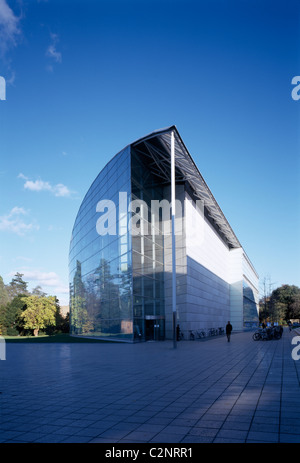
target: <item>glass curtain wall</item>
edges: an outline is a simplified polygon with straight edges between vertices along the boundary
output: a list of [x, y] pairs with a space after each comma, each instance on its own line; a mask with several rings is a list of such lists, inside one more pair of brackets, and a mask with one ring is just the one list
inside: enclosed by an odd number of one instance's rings
[[[112, 159], [100, 173], [90, 188], [84, 199], [77, 216], [73, 230], [70, 248], [69, 264], [70, 272], [70, 316], [71, 334], [133, 340], [132, 295], [132, 275], [131, 238], [128, 232], [127, 220], [128, 216], [127, 212], [131, 194], [130, 173], [130, 147], [127, 147]], [[96, 227], [98, 219], [104, 215], [96, 211], [97, 203], [104, 200], [111, 200], [110, 208], [103, 208], [103, 213], [107, 214], [106, 219], [100, 232]]]
[[[151, 208], [151, 200], [163, 200], [163, 186], [160, 179], [151, 173], [142, 154], [138, 154], [129, 146], [113, 158], [100, 173], [93, 183], [86, 195], [79, 210], [72, 233], [69, 258], [70, 284], [70, 320], [71, 334], [132, 341], [143, 340], [163, 340], [165, 335], [163, 242], [161, 209], [158, 217], [154, 217]], [[128, 213], [130, 202], [142, 200], [144, 207], [136, 207], [132, 213]], [[133, 219], [141, 232], [132, 235], [129, 220]], [[96, 210], [100, 202], [109, 200], [115, 206]], [[106, 220], [102, 222], [102, 232], [97, 228], [98, 220], [106, 214]]]
[[251, 287], [244, 281], [243, 282], [243, 315], [244, 327], [253, 327], [258, 326], [258, 320], [257, 305], [255, 299], [254, 293]]
[[159, 179], [153, 175], [147, 166], [146, 161], [140, 153], [138, 155], [132, 148], [131, 162], [132, 196], [133, 206], [136, 199], [138, 205], [140, 200], [141, 207], [134, 207], [135, 222], [139, 228], [138, 234], [132, 233], [132, 258], [133, 280], [133, 301], [134, 335], [135, 340], [163, 340], [165, 335], [164, 296], [163, 245], [162, 224], [161, 217], [154, 217], [151, 208], [151, 200], [159, 200], [163, 199], [163, 191], [161, 183]]

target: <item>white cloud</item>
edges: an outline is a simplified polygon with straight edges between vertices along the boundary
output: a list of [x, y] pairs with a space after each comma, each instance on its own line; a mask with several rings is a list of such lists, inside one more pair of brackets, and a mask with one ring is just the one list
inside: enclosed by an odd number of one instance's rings
[[57, 52], [54, 45], [49, 45], [49, 46], [46, 53], [48, 54], [46, 55], [52, 58], [57, 62], [61, 62], [62, 58], [62, 56], [60, 52]]
[[38, 180], [33, 181], [28, 179], [28, 177], [27, 177], [21, 173], [18, 176], [18, 178], [22, 178], [24, 181], [25, 179], [24, 188], [31, 191], [41, 192], [39, 191], [49, 191], [57, 197], [67, 197], [71, 195], [71, 192], [68, 187], [63, 184], [60, 183], [55, 185], [51, 185], [48, 181]]
[[61, 287], [61, 283], [59, 278], [57, 274], [54, 272], [43, 272], [39, 270], [23, 270], [22, 273], [24, 273], [24, 279], [38, 284], [42, 286], [54, 287], [58, 286]]
[[64, 197], [66, 196], [70, 196], [70, 191], [65, 185], [61, 184], [58, 184], [54, 186], [53, 189], [55, 196], [60, 196]]
[[39, 226], [33, 222], [29, 223], [24, 221], [23, 217], [27, 215], [29, 212], [20, 207], [14, 207], [9, 213], [0, 217], [0, 231], [5, 231], [17, 234], [17, 235], [22, 236], [29, 232], [39, 229]]
[[34, 181], [28, 180], [27, 180], [24, 185], [24, 188], [33, 191], [41, 191], [46, 190], [51, 191], [51, 185], [47, 182], [46, 182], [39, 180]]
[[46, 272], [39, 269], [31, 269], [27, 266], [10, 273], [10, 276], [14, 276], [18, 272], [23, 274], [23, 280], [29, 283], [29, 289], [30, 291], [37, 286], [40, 286], [45, 293], [52, 296], [56, 296], [59, 300], [61, 305], [68, 305], [69, 301], [69, 289], [68, 285], [64, 284], [58, 274], [54, 271]]
[[[62, 54], [57, 49], [57, 44], [59, 41], [58, 35], [52, 33], [51, 35], [50, 33], [51, 41], [51, 42], [46, 51], [46, 56], [50, 57], [50, 58], [55, 61], [53, 62], [60, 63], [62, 62]], [[53, 66], [49, 65], [47, 68], [48, 70], [53, 71]]]
[[13, 257], [13, 261], [21, 261], [28, 262], [32, 262], [32, 260], [34, 259], [23, 256], [18, 256], [14, 258]]
[[20, 207], [17, 207], [17, 206], [13, 208], [10, 213], [11, 216], [18, 215], [26, 215], [27, 213], [27, 212], [24, 208]]
[[17, 39], [20, 35], [21, 31], [19, 27], [19, 22], [20, 18], [16, 16], [12, 9], [8, 5], [6, 0], [0, 0], [0, 55], [4, 56], [10, 47], [15, 47], [17, 43]]
[[58, 275], [54, 272], [45, 272], [38, 270], [21, 270], [24, 275], [23, 279], [29, 282], [31, 287], [41, 286], [46, 293], [50, 295], [55, 295], [58, 297], [64, 295], [69, 295], [69, 287], [63, 283]]

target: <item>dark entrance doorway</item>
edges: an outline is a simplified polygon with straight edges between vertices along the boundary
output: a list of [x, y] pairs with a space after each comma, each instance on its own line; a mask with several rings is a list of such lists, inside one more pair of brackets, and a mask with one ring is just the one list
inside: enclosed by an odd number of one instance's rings
[[148, 341], [157, 341], [164, 340], [165, 336], [165, 322], [164, 318], [158, 318], [154, 316], [147, 316], [145, 322], [145, 340]]

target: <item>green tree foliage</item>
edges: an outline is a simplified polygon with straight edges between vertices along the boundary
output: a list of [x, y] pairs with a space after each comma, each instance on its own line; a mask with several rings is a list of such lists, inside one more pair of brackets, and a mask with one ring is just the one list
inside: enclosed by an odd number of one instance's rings
[[68, 333], [69, 331], [69, 322], [61, 313], [61, 309], [59, 305], [59, 302], [57, 298], [55, 298], [55, 324], [53, 325], [48, 325], [44, 330], [47, 335], [52, 335], [58, 332]]
[[86, 307], [85, 299], [80, 296], [73, 296], [71, 300], [72, 314], [72, 325], [76, 334], [88, 333], [93, 329], [93, 325]]
[[19, 316], [19, 323], [26, 329], [33, 330], [34, 336], [38, 336], [39, 330], [44, 329], [50, 326], [55, 326], [56, 320], [57, 305], [55, 296], [41, 297], [34, 295], [22, 297], [24, 303], [26, 307]]
[[300, 309], [299, 302], [300, 292], [300, 288], [294, 285], [283, 285], [273, 291], [270, 297], [270, 306], [271, 310], [275, 310], [274, 309], [279, 302], [285, 306], [285, 319], [287, 320], [293, 318], [297, 318], [293, 315]]
[[5, 306], [9, 301], [9, 296], [7, 290], [3, 281], [3, 279], [0, 275], [0, 306]]
[[61, 323], [56, 326], [57, 330], [63, 333], [69, 333], [70, 327], [70, 315], [68, 312], [67, 315], [65, 317], [61, 316]]
[[286, 315], [286, 307], [284, 303], [276, 301], [273, 305], [272, 308], [270, 315], [270, 321], [273, 322], [281, 322], [285, 319]]
[[0, 277], [0, 335], [5, 335], [12, 336], [19, 335], [38, 334], [40, 330], [44, 330], [49, 335], [59, 332], [69, 333], [69, 319], [64, 317], [61, 313], [60, 309], [59, 302], [55, 296], [48, 296], [42, 290], [40, 286], [35, 287], [30, 294], [27, 288], [28, 283], [23, 280], [23, 274], [17, 273], [9, 284], [5, 287], [2, 277]]
[[290, 306], [291, 313], [291, 317], [289, 318], [296, 319], [300, 319], [300, 294], [297, 294], [294, 299]]
[[24, 296], [15, 296], [13, 300], [4, 306], [0, 306], [0, 327], [2, 335], [14, 336], [18, 335], [20, 331], [20, 327], [18, 324], [18, 318], [22, 312], [25, 306]]
[[40, 297], [46, 297], [47, 295], [44, 291], [43, 293], [41, 286], [37, 285], [39, 286], [37, 286], [33, 289], [31, 293], [32, 295], [36, 295]]
[[300, 319], [300, 288], [294, 285], [287, 285], [287, 284], [279, 287], [272, 291], [272, 292], [268, 297], [264, 297], [262, 301], [260, 301], [260, 320], [268, 320], [272, 322], [293, 319]]
[[10, 300], [12, 301], [14, 297], [21, 295], [27, 295], [28, 293], [27, 286], [29, 285], [23, 279], [23, 274], [17, 272], [14, 277], [6, 288]]

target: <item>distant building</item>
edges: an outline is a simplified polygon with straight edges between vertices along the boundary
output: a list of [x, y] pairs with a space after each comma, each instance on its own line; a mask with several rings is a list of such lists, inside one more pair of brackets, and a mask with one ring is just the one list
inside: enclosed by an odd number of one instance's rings
[[60, 306], [60, 312], [63, 317], [66, 317], [70, 310], [69, 307], [69, 305], [65, 306]]
[[170, 214], [170, 141], [172, 132], [175, 138], [176, 220], [176, 267], [177, 321], [186, 338], [190, 330], [205, 330], [222, 327], [230, 320], [234, 330], [240, 330], [258, 323], [258, 275], [187, 150], [175, 126], [151, 133], [129, 145], [111, 159], [92, 184], [81, 204], [73, 229], [69, 257], [70, 281], [70, 316], [71, 334], [127, 341], [172, 339], [173, 333], [172, 304], [172, 266]]

